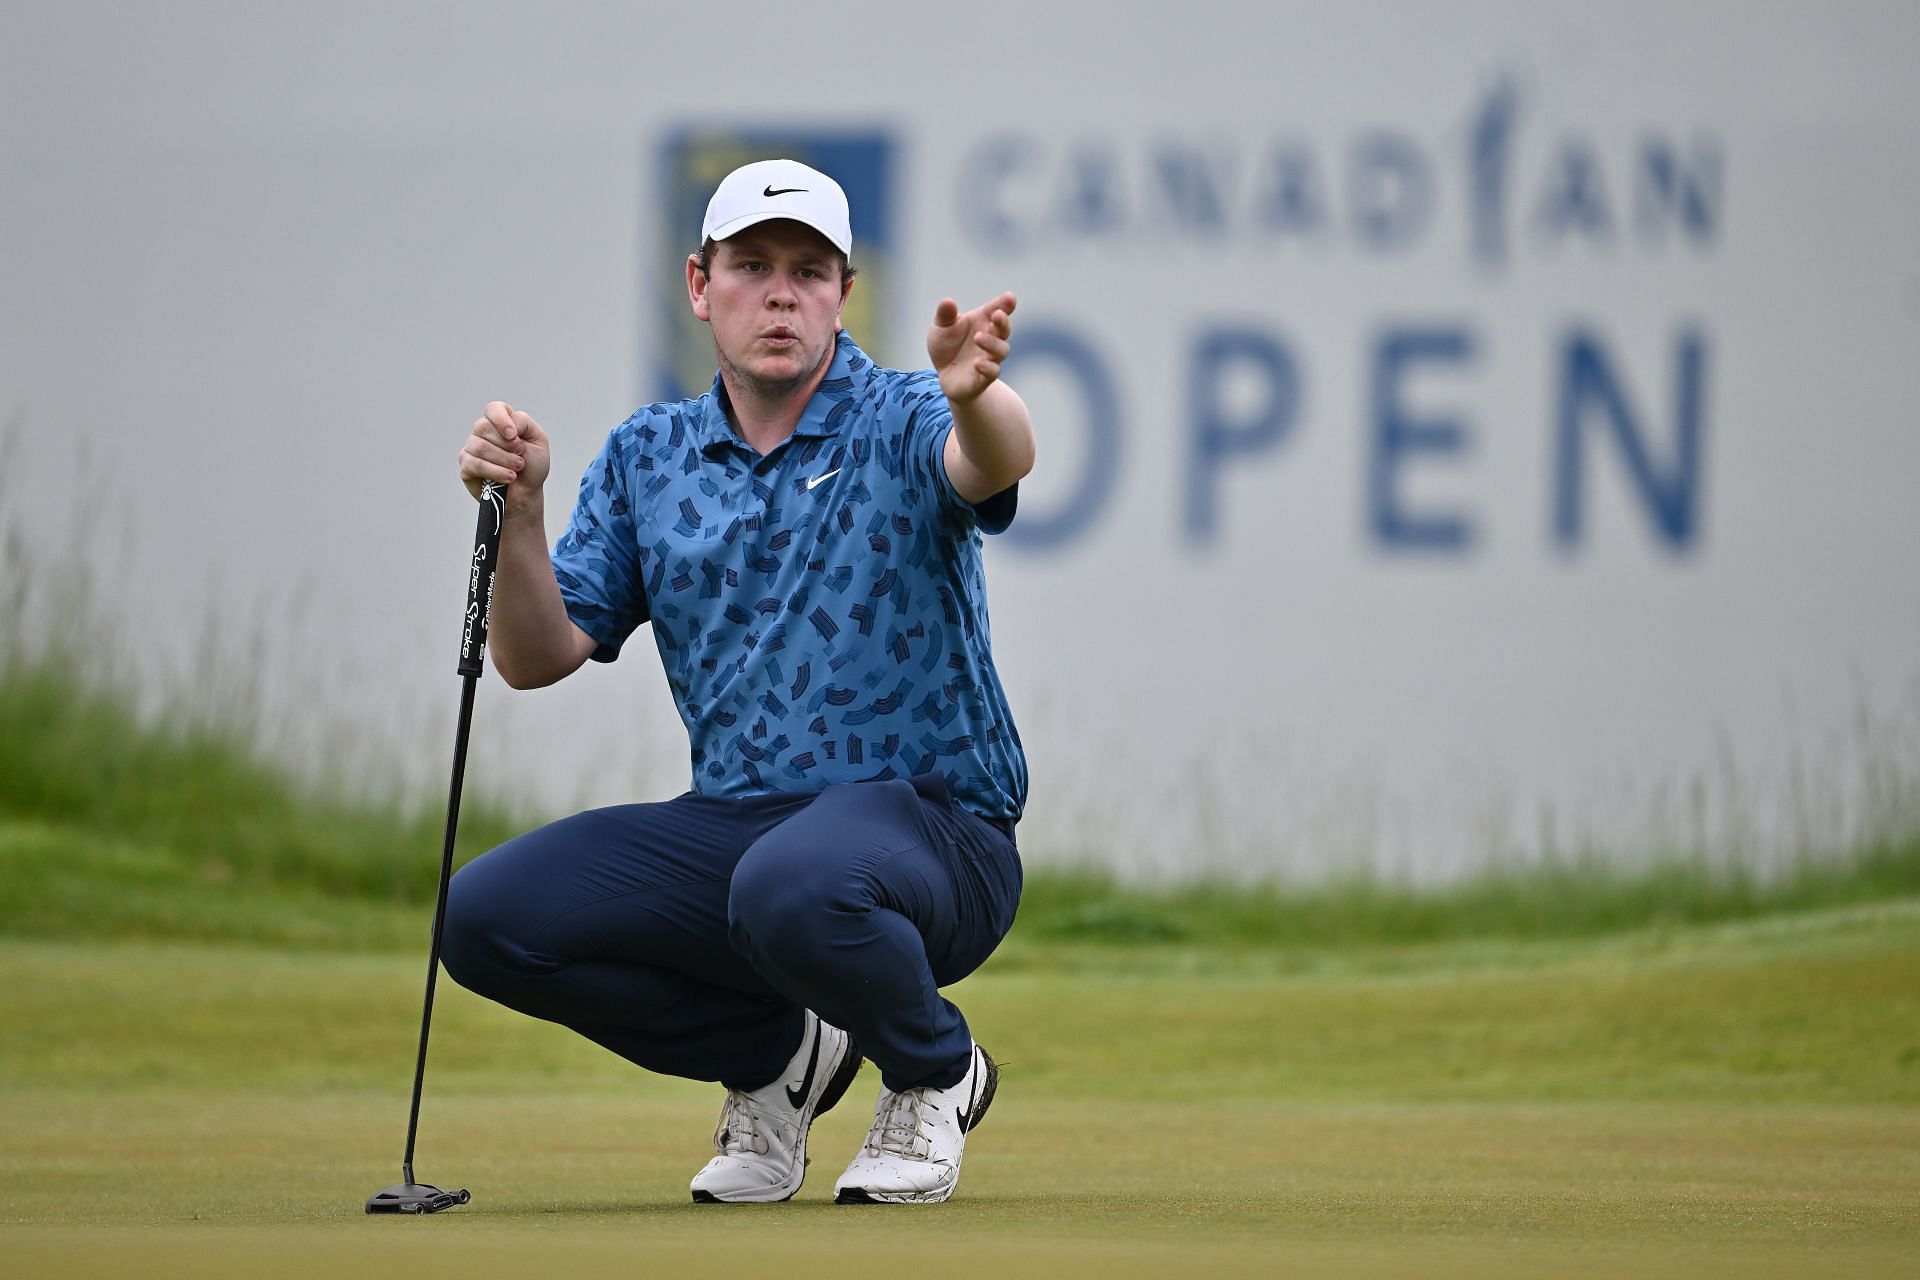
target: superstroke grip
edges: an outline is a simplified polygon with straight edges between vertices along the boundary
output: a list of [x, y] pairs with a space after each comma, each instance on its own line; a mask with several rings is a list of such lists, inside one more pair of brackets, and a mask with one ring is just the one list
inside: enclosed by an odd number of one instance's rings
[[493, 482], [485, 482], [480, 496], [477, 529], [469, 567], [468, 589], [458, 670], [461, 675], [475, 677], [482, 675], [491, 603], [504, 519], [504, 489]]

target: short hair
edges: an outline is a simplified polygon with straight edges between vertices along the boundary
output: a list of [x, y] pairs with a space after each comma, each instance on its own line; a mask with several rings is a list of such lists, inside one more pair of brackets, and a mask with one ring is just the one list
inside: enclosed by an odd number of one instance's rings
[[[717, 241], [709, 236], [694, 254], [696, 268], [704, 274], [711, 275], [711, 260]], [[840, 280], [843, 289], [857, 275], [857, 268], [852, 266], [847, 256], [836, 247], [832, 247], [834, 257], [840, 267]]]

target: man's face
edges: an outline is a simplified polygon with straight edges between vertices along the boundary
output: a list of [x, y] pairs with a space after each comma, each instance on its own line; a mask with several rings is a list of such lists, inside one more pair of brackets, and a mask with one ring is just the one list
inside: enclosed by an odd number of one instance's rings
[[756, 390], [775, 392], [803, 383], [830, 358], [845, 297], [837, 252], [823, 236], [804, 224], [775, 219], [754, 226], [714, 245], [709, 272], [701, 273], [690, 258], [687, 272], [690, 301], [696, 316], [710, 324], [721, 364]]

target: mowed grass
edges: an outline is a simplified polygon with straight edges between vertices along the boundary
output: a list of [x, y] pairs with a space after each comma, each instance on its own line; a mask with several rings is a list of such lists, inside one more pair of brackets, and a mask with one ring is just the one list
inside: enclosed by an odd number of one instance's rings
[[[953, 1203], [921, 1209], [855, 1209], [830, 1204], [831, 1181], [865, 1130], [876, 1073], [816, 1127], [809, 1185], [786, 1206], [694, 1207], [685, 1184], [707, 1155], [718, 1090], [640, 1073], [562, 1029], [524, 1019], [441, 983], [417, 1171], [426, 1180], [472, 1188], [474, 1204], [430, 1219], [366, 1218], [364, 1197], [398, 1179], [442, 818], [437, 797], [358, 798], [277, 763], [219, 706], [137, 715], [142, 700], [82, 654], [90, 623], [29, 644], [37, 579], [0, 540], [0, 1275], [657, 1276], [1770, 1275], [1920, 1275], [1920, 837], [1900, 835], [1760, 873], [1672, 851], [1628, 869], [1578, 858], [1490, 871], [1434, 891], [1364, 879], [1313, 885], [1125, 887], [1097, 874], [1035, 870], [1012, 938], [956, 995], [1006, 1072]], [[460, 861], [537, 820], [468, 802]]]
[[864, 1130], [874, 1074], [815, 1129], [813, 1177], [788, 1206], [701, 1208], [686, 1198], [718, 1106], [715, 1088], [644, 1075], [561, 1029], [522, 1018], [442, 984], [417, 1172], [474, 1191], [474, 1204], [425, 1221], [365, 1218], [364, 1196], [397, 1178], [425, 957], [181, 942], [0, 938], [0, 1252], [13, 1274], [457, 1274], [1008, 1274], [1550, 1274], [1901, 1275], [1920, 1257], [1920, 901], [1554, 943], [1461, 943], [1295, 951], [1016, 943], [956, 990], [980, 1036], [1007, 1063], [1000, 1099], [970, 1145], [961, 1195], [936, 1209], [855, 1209], [830, 1204], [831, 1179]]

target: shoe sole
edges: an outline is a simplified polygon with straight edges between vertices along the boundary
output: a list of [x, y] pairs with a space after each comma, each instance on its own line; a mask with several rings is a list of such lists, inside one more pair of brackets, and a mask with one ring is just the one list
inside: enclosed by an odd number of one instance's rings
[[843, 1098], [864, 1063], [856, 1040], [849, 1033], [845, 1053], [841, 1062], [827, 1082], [807, 1123], [807, 1133], [801, 1137], [800, 1177], [783, 1194], [764, 1196], [737, 1196], [724, 1199], [709, 1191], [695, 1190], [691, 1193], [693, 1202], [699, 1204], [745, 1203], [780, 1203], [791, 1199], [799, 1189], [809, 1158], [806, 1154], [806, 1145], [813, 1122], [833, 1108]]
[[[953, 1180], [943, 1188], [923, 1193], [889, 1193], [873, 1192], [863, 1188], [845, 1188], [836, 1192], [835, 1204], [907, 1204], [940, 1203], [950, 1198], [957, 1186], [959, 1167], [956, 1163]], [[980, 1052], [986, 1064], [986, 1077], [981, 1093], [962, 1132], [970, 1134], [982, 1121], [997, 1091], [998, 1066], [983, 1047]]]

